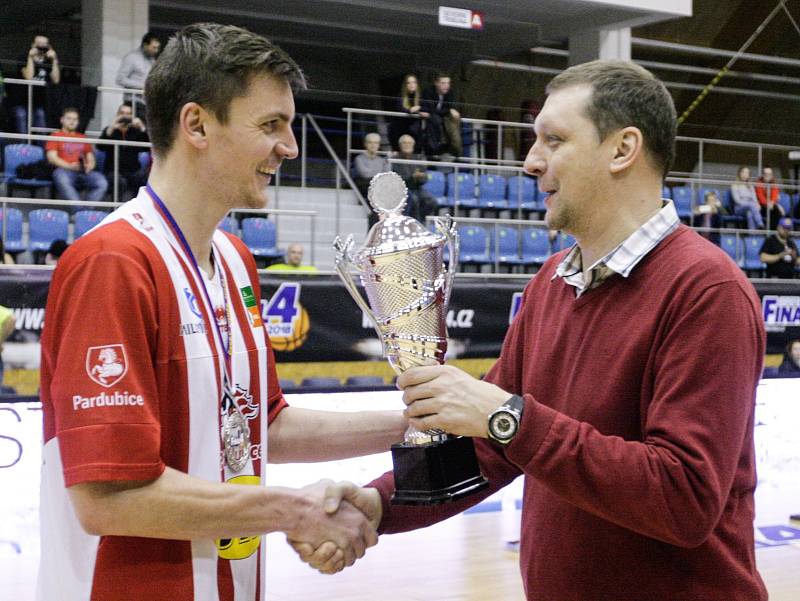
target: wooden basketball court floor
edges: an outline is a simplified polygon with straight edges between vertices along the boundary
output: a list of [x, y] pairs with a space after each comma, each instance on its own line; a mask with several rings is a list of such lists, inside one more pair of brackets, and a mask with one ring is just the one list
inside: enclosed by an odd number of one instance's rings
[[[302, 564], [280, 534], [267, 537], [267, 566], [268, 600], [273, 601], [438, 601], [524, 601], [517, 554], [506, 549], [506, 539], [513, 537], [514, 529], [507, 516], [500, 512], [490, 512], [456, 517], [424, 530], [382, 537], [378, 545], [368, 550], [366, 556], [352, 567], [332, 576], [323, 575]], [[768, 589], [770, 601], [800, 601], [800, 540], [794, 545], [790, 544], [756, 550], [758, 567]], [[647, 601], [644, 594], [635, 601]], [[697, 601], [678, 599], [674, 601]]]

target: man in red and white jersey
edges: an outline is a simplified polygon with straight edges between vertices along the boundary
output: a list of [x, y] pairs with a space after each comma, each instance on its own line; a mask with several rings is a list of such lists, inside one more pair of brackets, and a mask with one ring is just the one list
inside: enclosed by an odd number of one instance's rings
[[42, 396], [45, 440], [41, 497], [42, 561], [36, 598], [46, 600], [168, 599], [172, 601], [256, 600], [265, 598], [263, 533], [282, 530], [293, 541], [336, 547], [337, 567], [350, 564], [376, 542], [375, 523], [346, 501], [339, 509], [323, 506], [326, 494], [335, 496], [337, 487], [324, 481], [299, 490], [264, 486], [268, 428], [271, 461], [318, 461], [378, 452], [401, 438], [407, 423], [400, 413], [339, 414], [288, 408], [278, 385], [273, 356], [259, 312], [259, 285], [254, 261], [242, 242], [216, 228], [231, 208], [264, 208], [268, 183], [283, 160], [298, 155], [291, 125], [294, 114], [293, 91], [306, 85], [301, 71], [288, 55], [263, 38], [236, 27], [202, 23], [184, 28], [171, 39], [146, 82], [148, 119], [155, 158], [149, 183], [138, 195], [68, 249], [53, 274], [42, 341]]

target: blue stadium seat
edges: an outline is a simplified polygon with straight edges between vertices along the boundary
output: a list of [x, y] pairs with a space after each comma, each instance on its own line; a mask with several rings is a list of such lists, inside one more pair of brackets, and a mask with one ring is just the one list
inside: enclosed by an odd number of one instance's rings
[[137, 154], [138, 161], [141, 168], [146, 168], [150, 165], [151, 161], [151, 155], [150, 151], [142, 151]]
[[95, 146], [94, 153], [95, 157], [96, 165], [95, 169], [100, 173], [104, 173], [105, 164], [107, 156], [108, 151], [100, 149]]
[[743, 267], [747, 270], [762, 270], [767, 266], [759, 260], [760, 251], [765, 240], [765, 236], [757, 235], [748, 235], [744, 237], [744, 250]]
[[554, 242], [555, 247], [554, 251], [562, 250], [571, 248], [576, 242], [574, 237], [561, 231]]
[[[446, 204], [443, 206], [453, 207], [457, 205], [464, 208], [477, 208], [477, 200], [475, 196], [475, 179], [473, 175], [469, 173], [458, 173], [458, 175], [450, 172], [447, 176], [447, 185]], [[459, 197], [456, 200], [456, 191]]]
[[74, 216], [74, 229], [73, 236], [76, 240], [87, 232], [104, 219], [108, 213], [97, 210], [82, 210], [76, 212]]
[[52, 191], [52, 183], [51, 179], [20, 178], [16, 176], [16, 170], [18, 166], [32, 164], [44, 160], [44, 152], [42, 148], [38, 146], [27, 144], [12, 144], [4, 147], [4, 177], [9, 195], [13, 195], [13, 190], [17, 188], [26, 188], [32, 191], [36, 189], [47, 188], [49, 195]]
[[479, 185], [478, 206], [482, 209], [504, 209], [508, 207], [508, 203], [506, 199], [506, 181], [504, 177], [499, 175], [482, 174], [479, 179]]
[[242, 220], [242, 238], [255, 257], [274, 258], [283, 256], [283, 252], [278, 249], [276, 245], [276, 229], [274, 223], [263, 217], [251, 217]]
[[792, 198], [788, 193], [784, 192], [780, 192], [778, 198], [778, 203], [784, 210], [786, 216], [791, 216], [792, 212]]
[[432, 170], [427, 170], [427, 181], [422, 187], [436, 199], [438, 204], [444, 204], [444, 200], [446, 196], [446, 180], [443, 172]]
[[743, 266], [743, 256], [742, 243], [737, 235], [733, 234], [722, 234], [720, 237], [720, 246], [737, 265], [741, 267]]
[[296, 382], [292, 379], [288, 379], [280, 378], [279, 381], [280, 388], [284, 391], [292, 390], [297, 387]]
[[665, 185], [662, 188], [662, 198], [669, 199], [673, 198], [672, 197], [672, 193], [671, 188]]
[[513, 176], [508, 181], [508, 207], [512, 209], [522, 208], [524, 210], [544, 210], [544, 206], [537, 202], [538, 193], [536, 180], [527, 176]]
[[672, 199], [679, 217], [682, 219], [690, 219], [692, 215], [692, 189], [687, 186], [677, 186], [672, 188]]
[[347, 386], [372, 387], [382, 387], [386, 385], [383, 378], [379, 376], [362, 375], [360, 376], [351, 376], [346, 379], [345, 384]]
[[488, 234], [484, 228], [476, 226], [462, 226], [458, 228], [460, 240], [459, 262], [465, 264], [487, 264], [492, 262], [488, 247]]
[[8, 217], [7, 223], [5, 225], [5, 230], [4, 247], [6, 251], [13, 254], [21, 252], [25, 250], [25, 246], [23, 242], [23, 216], [21, 210], [14, 208], [5, 208], [4, 211], [0, 211], [0, 234], [2, 234], [4, 214]]
[[237, 219], [227, 214], [219, 224], [218, 228], [224, 231], [234, 235], [239, 235], [239, 228]]
[[527, 228], [522, 233], [522, 239], [521, 243], [522, 251], [522, 260], [524, 264], [528, 265], [543, 264], [551, 254], [550, 243], [547, 229], [543, 228]]
[[341, 383], [339, 379], [334, 377], [310, 377], [306, 378], [303, 378], [300, 387], [317, 388], [337, 388], [341, 386]]
[[40, 251], [47, 251], [54, 240], [60, 239], [66, 241], [68, 240], [68, 234], [69, 214], [65, 211], [54, 209], [38, 209], [30, 212], [28, 217], [29, 223], [29, 250], [33, 252]]
[[498, 264], [511, 265], [520, 265], [525, 263], [520, 254], [520, 245], [519, 232], [518, 228], [509, 226], [499, 226], [495, 229], [493, 229], [490, 235], [490, 256], [494, 262], [496, 257]]

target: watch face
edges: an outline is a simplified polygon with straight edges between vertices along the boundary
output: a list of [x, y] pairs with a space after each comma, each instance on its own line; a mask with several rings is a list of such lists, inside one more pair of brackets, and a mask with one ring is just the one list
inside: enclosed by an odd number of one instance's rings
[[516, 434], [518, 427], [518, 422], [515, 416], [509, 412], [499, 412], [492, 417], [490, 424], [491, 431], [494, 437], [500, 440], [510, 440]]

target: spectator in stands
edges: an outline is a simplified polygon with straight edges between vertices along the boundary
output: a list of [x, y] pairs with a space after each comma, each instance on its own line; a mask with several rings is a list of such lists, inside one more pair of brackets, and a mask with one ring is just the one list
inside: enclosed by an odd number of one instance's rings
[[731, 185], [731, 194], [733, 202], [734, 214], [746, 217], [747, 229], [760, 229], [764, 227], [764, 222], [762, 218], [754, 187], [750, 180], [750, 169], [744, 166], [739, 168], [735, 183]]
[[69, 246], [65, 240], [61, 239], [56, 239], [51, 244], [44, 258], [45, 265], [55, 266], [63, 254]]
[[319, 270], [315, 267], [310, 265], [302, 265], [304, 253], [304, 249], [302, 245], [298, 243], [292, 243], [287, 248], [285, 255], [285, 263], [276, 263], [269, 266], [266, 270], [279, 271], [300, 271], [315, 272]]
[[[699, 227], [708, 228], [717, 228], [720, 224], [720, 215], [726, 215], [727, 211], [715, 190], [706, 190], [702, 202], [696, 205], [693, 210], [695, 217], [694, 223]], [[709, 237], [709, 231], [700, 233], [705, 237]]]
[[535, 119], [541, 109], [540, 104], [531, 99], [526, 99], [521, 103], [520, 112], [521, 114], [520, 121], [531, 127], [520, 130], [520, 140], [518, 161], [524, 161], [530, 148], [535, 141], [536, 136], [533, 127]]
[[[379, 133], [371, 132], [364, 137], [364, 142], [365, 152], [356, 156], [353, 166], [352, 173], [354, 182], [364, 198], [367, 199], [369, 184], [372, 178], [379, 173], [384, 172], [391, 171], [391, 167], [388, 161], [385, 157], [378, 155], [381, 140]], [[371, 210], [368, 216], [368, 227], [371, 227], [378, 219], [377, 215]]]
[[455, 107], [454, 97], [451, 87], [451, 77], [445, 73], [438, 73], [435, 78], [433, 86], [425, 90], [423, 94], [421, 110], [429, 114], [425, 127], [423, 152], [428, 156], [439, 156], [445, 154], [449, 154], [459, 157], [462, 153], [462, 144], [460, 128], [460, 113]]
[[[138, 193], [139, 188], [146, 184], [148, 172], [148, 166], [141, 166], [139, 159], [139, 153], [147, 150], [141, 147], [119, 146], [119, 167], [118, 174], [122, 185], [121, 190], [121, 197], [126, 200]], [[102, 131], [100, 138], [105, 139], [124, 141], [148, 142], [149, 138], [146, 131], [146, 126], [140, 117], [133, 117], [132, 103], [123, 103], [119, 108], [113, 122]], [[114, 146], [105, 146], [106, 157], [104, 171], [110, 186], [113, 185], [114, 163]]]
[[756, 196], [761, 207], [761, 212], [768, 229], [774, 230], [779, 219], [785, 216], [785, 210], [779, 203], [780, 187], [775, 181], [773, 168], [769, 166], [763, 166], [762, 173], [755, 185]]
[[[408, 190], [408, 197], [404, 214], [424, 223], [427, 216], [435, 213], [437, 209], [437, 201], [423, 186], [427, 181], [427, 174], [424, 167], [420, 165], [393, 163], [392, 170], [399, 174], [405, 182]], [[400, 151], [396, 158], [408, 160], [420, 160], [420, 156], [414, 153], [415, 141], [411, 135], [405, 134], [399, 138]]]
[[2, 384], [4, 375], [4, 365], [2, 359], [2, 354], [3, 346], [6, 341], [13, 333], [16, 328], [16, 320], [12, 311], [8, 308], [4, 306], [0, 306], [0, 384]]
[[[61, 78], [61, 73], [57, 53], [51, 45], [48, 37], [43, 35], [36, 35], [26, 56], [20, 60], [21, 67], [20, 74], [23, 79], [34, 81], [39, 81], [54, 85], [59, 85]], [[17, 132], [22, 133], [27, 133], [27, 121], [28, 117], [27, 108], [27, 90], [22, 86], [16, 86], [13, 111]], [[46, 127], [46, 116], [45, 112], [46, 96], [45, 86], [32, 86], [32, 114], [31, 118], [33, 127]]]
[[798, 263], [798, 250], [796, 244], [791, 238], [792, 222], [791, 218], [786, 217], [779, 220], [777, 224], [777, 231], [765, 240], [760, 251], [760, 260], [767, 265], [766, 270], [767, 277], [786, 279], [794, 279], [796, 275], [795, 267]]
[[786, 347], [782, 364], [778, 367], [778, 373], [785, 377], [800, 377], [800, 339], [796, 339], [789, 342]]
[[[404, 78], [399, 97], [394, 108], [395, 111], [406, 113], [410, 115], [418, 115], [423, 118], [428, 118], [429, 114], [421, 110], [421, 97], [417, 77], [413, 74], [408, 74]], [[389, 138], [393, 149], [399, 149], [399, 140], [402, 135], [411, 135], [417, 142], [420, 138], [421, 120], [416, 118], [396, 117], [391, 120]]]
[[[117, 85], [124, 88], [133, 89], [143, 89], [145, 81], [161, 49], [161, 42], [153, 32], [149, 31], [142, 38], [140, 47], [128, 53], [123, 59], [116, 78]], [[144, 118], [144, 103], [142, 96], [126, 94], [124, 98], [126, 102], [136, 102], [136, 114]]]
[[58, 141], [62, 139], [84, 139], [85, 135], [76, 131], [80, 119], [77, 109], [69, 107], [64, 109], [61, 119], [61, 129], [51, 134], [51, 138], [46, 145], [46, 154], [48, 162], [55, 168], [52, 176], [59, 199], [74, 200], [81, 200], [80, 191], [85, 190], [88, 201], [102, 201], [108, 188], [108, 183], [105, 177], [95, 169], [96, 160], [92, 145], [84, 142]]

